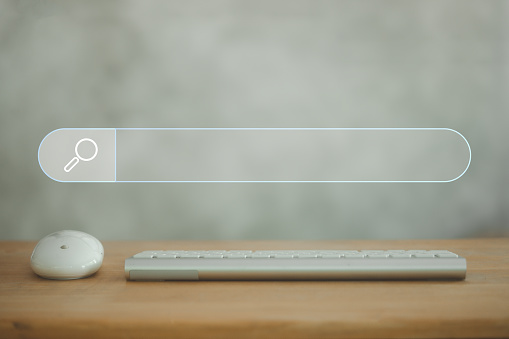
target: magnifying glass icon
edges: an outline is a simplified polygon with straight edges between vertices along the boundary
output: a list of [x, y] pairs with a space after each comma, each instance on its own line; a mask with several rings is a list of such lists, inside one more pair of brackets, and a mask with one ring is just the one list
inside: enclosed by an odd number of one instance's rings
[[[75, 154], [76, 156], [71, 159], [64, 168], [64, 172], [69, 172], [78, 164], [80, 160], [86, 162], [93, 160], [97, 155], [98, 151], [98, 147], [95, 141], [89, 138], [83, 138], [76, 143], [75, 150]], [[87, 158], [80, 156], [79, 151], [78, 153], [78, 148], [81, 143], [86, 141], [92, 143], [94, 147], [95, 151], [93, 155]]]

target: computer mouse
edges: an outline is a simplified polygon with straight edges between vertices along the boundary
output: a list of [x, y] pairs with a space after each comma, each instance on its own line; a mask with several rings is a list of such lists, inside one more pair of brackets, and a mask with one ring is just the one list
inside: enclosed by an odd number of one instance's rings
[[104, 250], [101, 242], [94, 237], [86, 233], [72, 230], [65, 230], [53, 233], [41, 239], [35, 247], [31, 256], [31, 267], [35, 273], [43, 278], [61, 280], [77, 279], [87, 277], [98, 271], [102, 264], [104, 255]]

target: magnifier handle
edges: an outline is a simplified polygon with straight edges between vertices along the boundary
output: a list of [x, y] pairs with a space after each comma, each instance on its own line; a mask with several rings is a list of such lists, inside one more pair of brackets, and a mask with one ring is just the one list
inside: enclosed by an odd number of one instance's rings
[[64, 168], [65, 173], [66, 172], [69, 172], [78, 164], [79, 160], [77, 157], [73, 157], [69, 162]]

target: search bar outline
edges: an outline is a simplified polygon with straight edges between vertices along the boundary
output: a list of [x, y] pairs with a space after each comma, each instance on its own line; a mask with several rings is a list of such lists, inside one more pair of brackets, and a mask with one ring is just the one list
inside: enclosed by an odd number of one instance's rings
[[[471, 148], [469, 143], [465, 137], [459, 132], [450, 128], [373, 128], [369, 127], [355, 128], [294, 128], [290, 127], [280, 128], [276, 127], [262, 128], [241, 127], [243, 128], [60, 128], [52, 131], [45, 136], [38, 147], [38, 159], [39, 165], [46, 176], [55, 181], [66, 183], [446, 183], [455, 181], [462, 177], [470, 167], [471, 161]], [[468, 148], [468, 162], [463, 172], [453, 179], [447, 180], [117, 180], [117, 131], [449, 131], [455, 133], [462, 138]], [[41, 163], [41, 148], [48, 137], [57, 131], [109, 131], [113, 132], [114, 138], [114, 173], [113, 180], [59, 180], [48, 174]]]

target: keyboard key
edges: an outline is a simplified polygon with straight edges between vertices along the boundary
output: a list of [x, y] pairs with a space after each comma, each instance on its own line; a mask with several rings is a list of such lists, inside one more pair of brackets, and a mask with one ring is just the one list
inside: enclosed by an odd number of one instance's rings
[[435, 256], [435, 254], [431, 253], [413, 253], [412, 256], [416, 258], [434, 258]]
[[366, 255], [366, 257], [373, 258], [385, 258], [389, 257], [390, 254], [389, 253], [385, 253], [381, 252], [382, 253], [370, 253]]
[[436, 256], [440, 258], [457, 258], [458, 256], [458, 255], [451, 252], [447, 252], [449, 253], [437, 253]]
[[390, 253], [390, 257], [395, 258], [411, 258], [412, 255], [406, 252], [397, 252], [395, 253]]
[[360, 253], [356, 254], [348, 254], [348, 253], [343, 256], [345, 258], [363, 258], [367, 255], [365, 254]]

